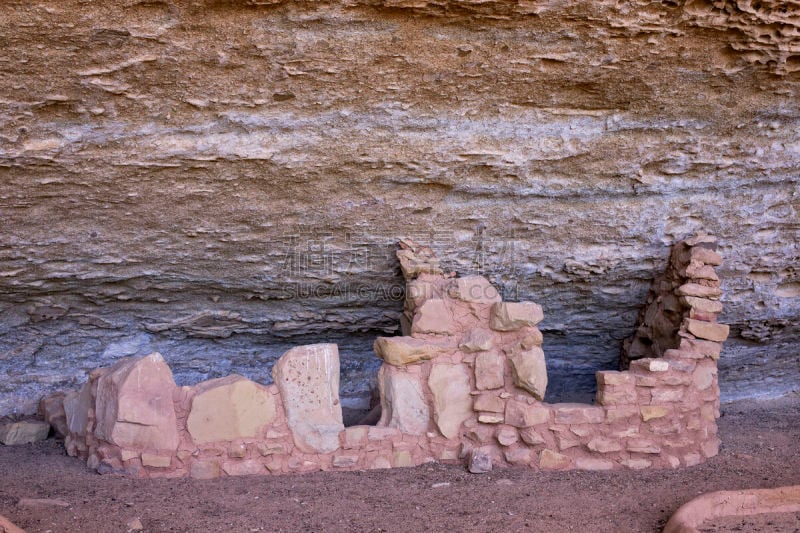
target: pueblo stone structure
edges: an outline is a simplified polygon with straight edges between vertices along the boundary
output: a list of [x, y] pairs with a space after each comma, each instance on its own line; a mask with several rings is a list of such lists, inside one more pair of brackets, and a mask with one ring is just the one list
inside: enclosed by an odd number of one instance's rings
[[184, 387], [175, 386], [170, 369], [159, 354], [123, 359], [111, 367], [94, 370], [82, 390], [43, 399], [41, 406], [46, 418], [64, 435], [68, 454], [81, 457], [100, 473], [116, 472], [141, 477], [184, 476], [209, 479], [216, 476], [405, 467], [429, 462], [468, 463], [472, 472], [486, 472], [496, 465], [524, 465], [542, 469], [599, 469], [693, 466], [718, 453], [716, 418], [720, 415], [716, 364], [729, 327], [718, 323], [720, 287], [714, 268], [722, 263], [713, 238], [702, 234], [674, 245], [666, 273], [655, 282], [634, 337], [624, 344], [625, 371], [598, 371], [595, 404], [543, 403], [548, 380], [539, 324], [543, 317], [542, 307], [532, 302], [504, 302], [487, 278], [444, 273], [430, 249], [405, 240], [397, 253], [407, 284], [402, 336], [377, 338], [374, 351], [383, 360], [379, 380], [382, 415], [378, 425], [344, 427], [339, 396], [339, 358], [336, 344], [305, 345], [287, 351], [273, 368], [274, 385], [265, 386], [235, 375]]
[[[591, 401], [596, 370], [616, 368], [621, 340], [629, 334], [655, 274], [664, 271], [667, 247], [702, 228], [718, 236], [726, 261], [720, 271], [729, 336], [720, 370], [723, 400], [782, 395], [800, 384], [800, 246], [800, 3], [786, 0], [143, 0], [2, 0], [0, 12], [0, 414], [34, 414], [41, 396], [81, 385], [87, 372], [125, 357], [163, 353], [179, 386], [237, 373], [266, 384], [275, 361], [289, 348], [324, 338], [341, 348], [340, 399], [346, 412], [367, 406], [378, 363], [371, 348], [376, 336], [397, 335], [403, 302], [382, 291], [403, 282], [393, 254], [398, 234], [431, 244], [448, 270], [486, 275], [508, 300], [535, 300], [548, 311], [542, 324], [549, 369], [548, 395], [554, 401]], [[304, 291], [309, 286], [326, 289], [322, 296]]]

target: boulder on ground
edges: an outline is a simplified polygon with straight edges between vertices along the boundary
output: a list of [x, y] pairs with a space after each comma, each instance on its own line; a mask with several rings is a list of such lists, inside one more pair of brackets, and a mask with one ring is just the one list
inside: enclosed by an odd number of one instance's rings
[[24, 421], [10, 422], [0, 426], [0, 443], [7, 445], [16, 445], [27, 444], [46, 440], [51, 427], [49, 423], [35, 420], [22, 420]]

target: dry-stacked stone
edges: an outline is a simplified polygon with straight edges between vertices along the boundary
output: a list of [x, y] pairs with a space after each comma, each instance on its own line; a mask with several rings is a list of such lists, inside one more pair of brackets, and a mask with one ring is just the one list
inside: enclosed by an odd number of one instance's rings
[[374, 351], [384, 362], [379, 374], [382, 414], [378, 425], [343, 427], [338, 393], [339, 361], [336, 344], [320, 344], [293, 348], [282, 357], [273, 370], [274, 384], [267, 387], [235, 375], [190, 387], [177, 387], [161, 355], [124, 359], [111, 367], [93, 371], [83, 389], [43, 400], [43, 412], [66, 433], [65, 448], [101, 472], [115, 472], [142, 477], [183, 476], [210, 478], [219, 476], [403, 467], [429, 462], [464, 463], [474, 472], [485, 472], [496, 466], [523, 465], [543, 469], [609, 469], [692, 466], [718, 453], [716, 418], [720, 415], [716, 363], [729, 328], [716, 322], [721, 311], [719, 281], [713, 269], [722, 263], [711, 236], [698, 236], [674, 245], [667, 271], [656, 280], [634, 334], [624, 347], [628, 370], [597, 372], [598, 389], [595, 404], [544, 404], [547, 379], [541, 332], [542, 308], [532, 302], [505, 302], [485, 277], [444, 274], [430, 248], [402, 240], [398, 255], [407, 283], [403, 336], [377, 338]]

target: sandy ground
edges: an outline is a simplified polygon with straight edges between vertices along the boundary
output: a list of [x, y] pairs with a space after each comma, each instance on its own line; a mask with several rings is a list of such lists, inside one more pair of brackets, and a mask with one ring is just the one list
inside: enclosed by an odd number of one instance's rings
[[[325, 472], [298, 476], [225, 478], [213, 480], [137, 480], [93, 474], [80, 461], [66, 456], [60, 443], [52, 439], [35, 445], [0, 448], [0, 513], [28, 531], [126, 531], [128, 522], [138, 518], [146, 531], [508, 531], [658, 532], [675, 509], [698, 494], [710, 491], [800, 484], [800, 393], [776, 400], [744, 401], [723, 405], [720, 431], [723, 444], [719, 456], [702, 465], [681, 470], [594, 472], [538, 472], [526, 468], [497, 470], [487, 475], [471, 475], [460, 467], [435, 465], [385, 471], [339, 473]], [[757, 531], [765, 522], [740, 520], [727, 524], [711, 525], [711, 531]], [[68, 506], [24, 503], [23, 498], [62, 499]]]

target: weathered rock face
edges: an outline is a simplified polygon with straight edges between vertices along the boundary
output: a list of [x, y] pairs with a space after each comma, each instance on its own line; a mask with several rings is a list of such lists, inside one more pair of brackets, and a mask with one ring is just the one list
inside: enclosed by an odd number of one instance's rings
[[462, 0], [81, 3], [69, 0], [57, 4], [13, 1], [0, 4], [0, 319], [0, 412], [32, 411], [44, 391], [80, 385], [88, 369], [109, 365], [122, 356], [163, 352], [180, 385], [235, 372], [267, 384], [272, 363], [291, 346], [310, 341], [338, 342], [343, 354], [343, 402], [363, 401], [377, 369], [370, 349], [375, 335], [396, 332], [404, 303], [393, 250], [396, 235], [409, 235], [434, 244], [445, 269], [486, 274], [509, 300], [535, 300], [544, 307], [550, 400], [592, 391], [594, 370], [615, 368], [621, 340], [630, 335], [651, 279], [666, 265], [669, 244], [702, 227], [719, 236], [725, 311], [720, 320], [732, 326], [719, 369], [723, 397], [782, 392], [798, 381], [796, 344], [800, 338], [800, 251], [797, 245], [800, 169], [800, 18], [796, 5], [773, 1], [671, 2], [502, 2]]

